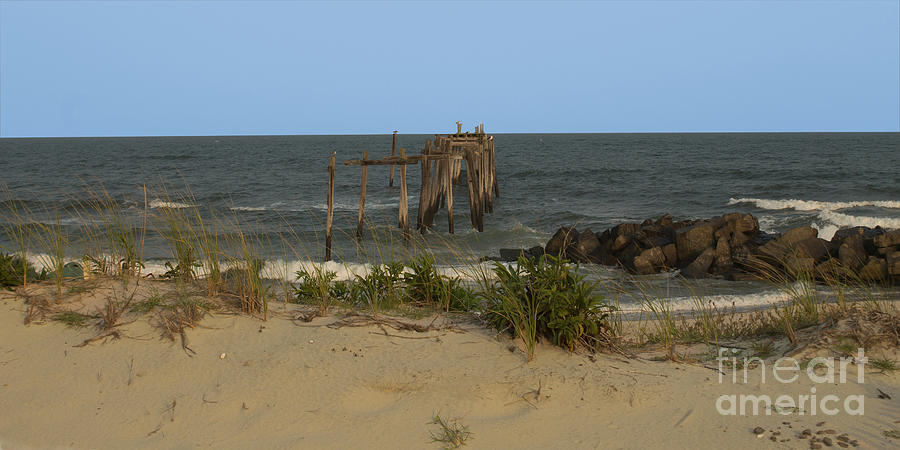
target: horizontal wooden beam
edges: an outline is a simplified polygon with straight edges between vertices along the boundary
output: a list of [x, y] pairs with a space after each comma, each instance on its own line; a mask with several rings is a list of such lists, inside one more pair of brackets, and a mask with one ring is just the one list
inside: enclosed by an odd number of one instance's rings
[[[343, 165], [350, 166], [388, 165], [401, 165], [418, 164], [422, 158], [419, 154], [414, 156], [400, 157], [395, 156], [393, 157], [388, 156], [377, 160], [345, 160]], [[460, 154], [451, 155], [453, 154], [438, 153], [440, 154], [428, 154], [428, 160], [440, 160], [445, 159], [460, 160], [464, 157]]]

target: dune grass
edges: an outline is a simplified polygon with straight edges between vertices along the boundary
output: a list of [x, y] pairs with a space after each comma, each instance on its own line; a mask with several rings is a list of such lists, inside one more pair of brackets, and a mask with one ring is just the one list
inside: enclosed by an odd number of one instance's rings
[[[624, 319], [618, 308], [622, 291], [627, 290], [641, 303], [640, 327], [647, 342], [662, 344], [668, 359], [678, 359], [675, 345], [703, 342], [718, 348], [726, 340], [749, 338], [762, 344], [782, 335], [794, 342], [799, 329], [841, 319], [856, 305], [891, 314], [895, 307], [879, 293], [879, 287], [863, 281], [851, 271], [814, 272], [800, 267], [787, 272], [773, 266], [762, 266], [756, 271], [786, 298], [766, 310], [741, 315], [718, 306], [695, 284], [679, 278], [672, 279], [690, 292], [694, 310], [682, 314], [672, 310], [668, 288], [633, 277], [619, 283], [611, 280], [587, 281], [584, 268], [552, 257], [522, 258], [513, 264], [482, 263], [474, 252], [437, 233], [413, 234], [407, 239], [394, 226], [369, 223], [365, 242], [349, 234], [341, 238], [357, 243], [352, 265], [337, 252], [334, 264], [313, 263], [312, 244], [303, 241], [286, 220], [276, 242], [234, 213], [229, 217], [201, 209], [188, 188], [182, 195], [163, 188], [140, 187], [142, 201], [128, 210], [100, 186], [86, 187], [87, 199], [66, 210], [49, 205], [28, 208], [23, 201], [4, 202], [2, 231], [12, 245], [0, 259], [0, 273], [6, 286], [26, 285], [42, 277], [28, 262], [29, 252], [36, 251], [54, 289], [56, 303], [64, 298], [65, 265], [80, 261], [86, 276], [107, 276], [120, 281], [122, 292], [95, 315], [106, 332], [115, 329], [126, 313], [141, 314], [156, 312], [169, 336], [182, 335], [211, 308], [202, 298], [218, 299], [262, 320], [269, 318], [269, 301], [281, 295], [284, 301], [313, 305], [318, 316], [328, 315], [334, 307], [367, 310], [374, 318], [387, 313], [421, 315], [464, 311], [521, 341], [527, 361], [534, 359], [537, 343], [543, 339], [571, 351], [580, 348], [597, 349], [600, 342], [625, 334]], [[175, 280], [178, 294], [170, 297], [156, 293], [138, 300], [128, 300], [145, 274], [145, 246], [148, 230], [155, 231], [170, 253], [163, 276]], [[74, 326], [94, 316], [60, 315], [59, 320]], [[63, 215], [79, 218], [78, 234], [62, 222]], [[272, 248], [281, 248], [280, 259], [270, 257]], [[443, 260], [437, 260], [433, 248], [442, 247]], [[149, 198], [162, 199], [151, 209]], [[335, 270], [343, 271], [346, 277], [340, 280]]]

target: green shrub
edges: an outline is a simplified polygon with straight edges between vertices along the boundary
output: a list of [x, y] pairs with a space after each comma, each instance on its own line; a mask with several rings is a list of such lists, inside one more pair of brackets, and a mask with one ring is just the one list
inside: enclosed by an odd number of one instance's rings
[[548, 255], [537, 259], [520, 257], [515, 267], [495, 263], [494, 272], [498, 280], [483, 293], [489, 308], [489, 318], [492, 324], [499, 329], [508, 329], [524, 339], [529, 360], [533, 358], [534, 343], [538, 337], [548, 338], [555, 344], [572, 350], [579, 341], [592, 347], [591, 337], [595, 337], [607, 327], [607, 318], [613, 307], [605, 303], [602, 297], [595, 292], [596, 284], [585, 280], [585, 276], [577, 273], [577, 266], [571, 267], [563, 260]]
[[28, 280], [36, 280], [45, 278], [45, 273], [38, 274], [32, 265], [25, 259], [17, 255], [0, 253], [0, 286], [5, 287], [19, 286], [24, 284], [26, 274]]
[[403, 274], [405, 266], [398, 262], [390, 262], [383, 265], [374, 265], [366, 276], [355, 275], [354, 294], [354, 299], [369, 306], [375, 316], [380, 310], [395, 306], [401, 302], [403, 297]]
[[415, 303], [437, 306], [445, 310], [468, 311], [477, 305], [477, 299], [474, 293], [461, 284], [461, 280], [457, 278], [452, 278], [439, 274], [434, 265], [434, 257], [428, 253], [424, 253], [409, 265], [411, 272], [403, 273], [403, 280], [406, 286], [406, 294], [408, 299]]

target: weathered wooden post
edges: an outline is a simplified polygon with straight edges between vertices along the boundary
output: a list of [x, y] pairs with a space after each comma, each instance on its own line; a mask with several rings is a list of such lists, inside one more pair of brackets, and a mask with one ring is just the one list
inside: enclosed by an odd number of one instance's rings
[[421, 184], [417, 215], [417, 222], [416, 229], [423, 233], [425, 232], [425, 227], [426, 205], [428, 197], [430, 194], [430, 162], [428, 157], [431, 147], [431, 141], [427, 140], [425, 146], [425, 147], [421, 152], [421, 163], [420, 167], [421, 171]]
[[326, 262], [331, 260], [332, 228], [333, 222], [333, 209], [334, 203], [333, 198], [334, 192], [335, 160], [336, 152], [333, 152], [330, 157], [328, 169], [329, 175], [327, 202], [326, 233], [326, 237], [325, 260]]
[[[396, 142], [398, 130], [394, 130], [393, 132], [391, 156], [395, 156]], [[394, 184], [394, 168], [395, 168], [394, 164], [391, 164], [390, 169], [390, 174], [389, 187], [392, 187]]]
[[[453, 188], [451, 176], [451, 167], [453, 164], [453, 159], [446, 159], [444, 166], [444, 186], [446, 198], [446, 205], [448, 213], [448, 230], [450, 234], [454, 234], [453, 207]], [[452, 154], [447, 156], [452, 158]]]
[[498, 198], [500, 197], [499, 189], [499, 185], [497, 180], [495, 155], [493, 138], [491, 137], [489, 140], [490, 155], [491, 163], [491, 168], [492, 188], [494, 192], [494, 196]]
[[364, 213], [365, 207], [367, 183], [367, 168], [366, 161], [368, 158], [368, 150], [364, 150], [363, 154], [363, 158], [361, 178], [361, 190], [358, 217], [357, 238], [362, 241], [363, 233]]
[[404, 237], [408, 240], [410, 236], [409, 235], [408, 202], [407, 201], [407, 186], [406, 179], [407, 165], [405, 159], [405, 148], [400, 148], [400, 156], [404, 161], [400, 168], [400, 194], [399, 217], [399, 226], [404, 232]]

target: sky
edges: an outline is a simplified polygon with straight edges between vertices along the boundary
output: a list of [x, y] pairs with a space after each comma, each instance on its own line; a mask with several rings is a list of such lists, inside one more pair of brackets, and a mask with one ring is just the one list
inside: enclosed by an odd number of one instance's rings
[[875, 1], [555, 2], [332, 2], [16, 1], [0, 0], [0, 137], [293, 134], [449, 133], [458, 119], [468, 130], [483, 122], [488, 133], [533, 132], [900, 131], [900, 0]]

